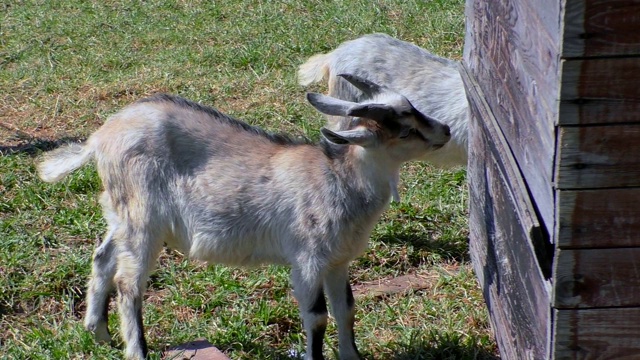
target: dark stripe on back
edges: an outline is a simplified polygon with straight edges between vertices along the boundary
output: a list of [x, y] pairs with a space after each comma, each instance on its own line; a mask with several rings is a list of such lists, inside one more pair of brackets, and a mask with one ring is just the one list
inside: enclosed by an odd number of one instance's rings
[[302, 137], [293, 138], [285, 134], [274, 133], [268, 132], [258, 127], [250, 125], [242, 121], [238, 120], [215, 109], [174, 95], [160, 93], [137, 101], [136, 103], [155, 102], [169, 102], [182, 108], [204, 113], [218, 120], [237, 128], [265, 138], [278, 145], [296, 145], [313, 144], [309, 139]]

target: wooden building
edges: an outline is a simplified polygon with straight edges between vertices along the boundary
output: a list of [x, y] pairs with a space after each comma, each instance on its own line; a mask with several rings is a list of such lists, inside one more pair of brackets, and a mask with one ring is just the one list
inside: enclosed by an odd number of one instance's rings
[[467, 28], [462, 73], [471, 107], [469, 180], [470, 186], [470, 245], [473, 263], [489, 309], [493, 327], [503, 359], [640, 359], [640, 0], [468, 0], [466, 7]]

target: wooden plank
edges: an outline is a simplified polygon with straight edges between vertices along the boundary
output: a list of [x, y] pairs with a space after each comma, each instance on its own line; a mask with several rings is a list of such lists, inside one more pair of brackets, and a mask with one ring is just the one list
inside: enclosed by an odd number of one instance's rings
[[487, 110], [482, 94], [477, 92], [465, 72], [463, 76], [468, 93], [472, 118], [470, 125], [470, 155], [468, 171], [470, 190], [470, 252], [474, 268], [482, 289], [501, 354], [506, 359], [545, 359], [550, 351], [548, 341], [550, 335], [551, 311], [549, 303], [550, 289], [543, 275], [531, 242], [533, 237], [539, 236], [539, 224], [533, 213], [526, 210], [528, 206], [521, 203], [522, 199], [527, 199], [526, 188], [512, 185], [518, 183], [517, 178], [508, 178], [519, 172], [512, 168], [515, 163], [497, 126], [495, 120]]
[[640, 124], [632, 125], [602, 126], [567, 127], [560, 128], [556, 170], [556, 184], [558, 189], [610, 188], [640, 186], [640, 128]]
[[634, 55], [640, 55], [640, 4], [637, 0], [572, 0], [566, 2], [564, 21], [564, 36], [562, 57], [586, 57], [601, 56]]
[[559, 42], [560, 6], [557, 1], [546, 0], [498, 1], [469, 0], [466, 7], [467, 27], [465, 43], [464, 60], [474, 78], [482, 79], [482, 91], [489, 96], [486, 100], [492, 110], [522, 172], [546, 229], [553, 229], [554, 213], [553, 191], [551, 186], [555, 144], [555, 123], [558, 113], [559, 83]]
[[620, 189], [580, 190], [575, 191], [571, 190], [558, 191], [556, 197], [558, 218], [557, 223], [557, 245], [561, 248], [574, 248], [640, 247], [640, 194], [640, 188], [624, 188]]
[[611, 249], [562, 249], [557, 252], [556, 262], [554, 272], [554, 308], [578, 308], [640, 306], [640, 248], [613, 248]]
[[612, 123], [640, 123], [640, 101], [630, 99], [626, 100], [606, 99], [585, 99], [561, 100], [560, 107], [559, 121], [561, 125], [592, 125]]
[[640, 58], [628, 58], [596, 59], [563, 61], [562, 66], [562, 84], [559, 125], [580, 125], [640, 122], [640, 88], [638, 84], [640, 80]]
[[627, 360], [638, 359], [640, 352], [640, 308], [610, 308], [606, 309], [557, 310], [554, 314], [555, 321], [554, 330], [554, 359], [602, 360], [606, 359]]
[[504, 135], [499, 128], [496, 120], [487, 103], [480, 86], [470, 75], [466, 67], [461, 65], [460, 72], [469, 101], [473, 109], [472, 113], [478, 121], [486, 125], [482, 127], [486, 133], [485, 141], [493, 153], [498, 154], [500, 171], [509, 181], [505, 184], [510, 195], [518, 206], [514, 208], [518, 215], [523, 221], [530, 239], [528, 243], [532, 252], [536, 254], [542, 273], [546, 279], [550, 277], [554, 248], [548, 233], [539, 221], [535, 207], [530, 196], [528, 188], [523, 179], [522, 174], [514, 158]]

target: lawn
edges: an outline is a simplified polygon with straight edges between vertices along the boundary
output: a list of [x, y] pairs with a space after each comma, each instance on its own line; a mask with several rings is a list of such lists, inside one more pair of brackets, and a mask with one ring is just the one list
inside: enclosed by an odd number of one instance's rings
[[[82, 327], [85, 290], [93, 246], [106, 228], [96, 199], [101, 185], [94, 167], [84, 167], [56, 185], [44, 184], [35, 176], [34, 165], [42, 152], [64, 142], [84, 139], [118, 109], [136, 99], [158, 92], [170, 92], [217, 108], [240, 119], [270, 130], [317, 138], [324, 119], [304, 99], [305, 90], [296, 84], [296, 67], [314, 53], [329, 51], [341, 42], [372, 32], [383, 32], [418, 44], [437, 54], [460, 59], [462, 50], [464, 27], [463, 0], [243, 1], [82, 1], [13, 1], [0, 5], [0, 289], [0, 359], [120, 359], [120, 337], [114, 347], [97, 345]], [[402, 169], [401, 202], [392, 204], [372, 234], [369, 250], [352, 264], [352, 282], [357, 290], [356, 341], [367, 359], [496, 359], [498, 350], [491, 334], [483, 299], [469, 262], [466, 172], [462, 169], [444, 170], [413, 162]], [[160, 358], [164, 348], [197, 339], [206, 339], [233, 359], [284, 359], [300, 357], [305, 341], [297, 309], [290, 292], [287, 268], [270, 266], [249, 270], [190, 262], [177, 252], [164, 251], [157, 271], [152, 275], [145, 299], [144, 320], [152, 358]], [[425, 280], [422, 287], [389, 294], [368, 291], [370, 284], [409, 273]], [[336, 329], [329, 326], [325, 354], [336, 353]], [[117, 333], [117, 316], [113, 310], [109, 320], [112, 333]]]

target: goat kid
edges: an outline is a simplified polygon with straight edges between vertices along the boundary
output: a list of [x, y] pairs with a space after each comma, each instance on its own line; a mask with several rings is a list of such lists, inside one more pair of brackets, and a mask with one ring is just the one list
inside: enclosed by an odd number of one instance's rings
[[323, 139], [316, 145], [275, 135], [233, 119], [213, 109], [171, 95], [159, 95], [138, 101], [115, 114], [83, 144], [68, 145], [48, 153], [38, 167], [40, 178], [53, 183], [93, 159], [104, 187], [101, 202], [108, 229], [105, 239], [96, 247], [88, 290], [85, 326], [98, 340], [108, 342], [107, 314], [110, 293], [116, 289], [121, 335], [125, 342], [127, 359], [143, 359], [148, 351], [143, 330], [142, 301], [148, 277], [164, 244], [187, 254], [192, 258], [212, 263], [251, 266], [267, 263], [290, 265], [292, 283], [307, 335], [306, 359], [323, 359], [322, 346], [327, 320], [326, 292], [337, 323], [340, 359], [359, 359], [353, 333], [354, 301], [348, 279], [348, 263], [365, 250], [371, 230], [388, 203], [389, 194], [388, 179], [396, 175], [402, 163], [419, 157], [446, 144], [450, 137], [448, 127], [417, 112], [405, 98], [365, 80], [345, 74], [344, 79], [360, 87], [375, 89], [372, 99], [359, 104], [312, 93], [307, 95], [308, 101], [323, 114], [350, 117], [350, 124], [338, 131], [322, 128]]
[[[299, 67], [298, 76], [300, 84], [305, 86], [328, 79], [328, 94], [333, 97], [349, 101], [358, 102], [370, 98], [370, 94], [364, 92], [340, 78], [338, 74], [349, 73], [387, 87], [405, 96], [419, 112], [434, 117], [451, 128], [452, 139], [442, 149], [428, 153], [420, 159], [441, 167], [466, 166], [467, 162], [468, 136], [468, 104], [463, 83], [455, 62], [435, 55], [420, 47], [384, 34], [369, 34], [353, 40], [345, 42], [329, 53], [314, 55]], [[341, 117], [329, 116], [328, 127], [338, 131], [349, 124], [349, 120]]]

